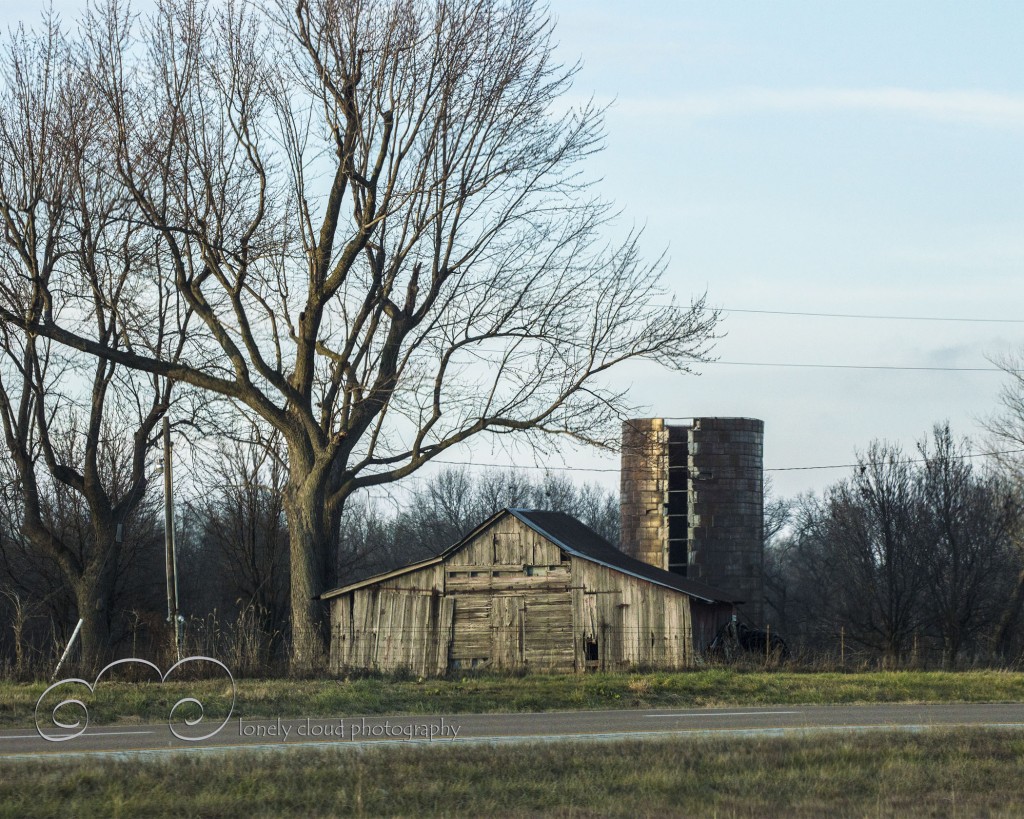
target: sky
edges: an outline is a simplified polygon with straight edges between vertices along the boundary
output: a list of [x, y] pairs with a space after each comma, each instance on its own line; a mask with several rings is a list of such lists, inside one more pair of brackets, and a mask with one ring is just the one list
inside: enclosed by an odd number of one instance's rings
[[[725, 309], [1012, 320], [1008, 323], [847, 319], [725, 312], [715, 355], [723, 362], [988, 368], [993, 357], [1024, 347], [1024, 165], [1019, 154], [1024, 133], [1024, 56], [1019, 47], [1024, 9], [1019, 3], [840, 3], [584, 2], [553, 0], [562, 59], [583, 59], [574, 93], [612, 103], [606, 119], [607, 149], [594, 162], [604, 193], [622, 208], [627, 223], [644, 225], [647, 254], [668, 253], [667, 280], [679, 298], [706, 291], [710, 302]], [[658, 416], [751, 416], [765, 420], [765, 465], [782, 495], [821, 488], [850, 470], [789, 470], [794, 467], [848, 464], [877, 437], [912, 449], [936, 422], [949, 421], [955, 433], [975, 438], [975, 451], [985, 451], [983, 419], [996, 409], [1003, 373], [754, 367], [720, 363], [701, 367], [701, 376], [665, 376], [645, 367], [630, 371], [631, 395]]]
[[[877, 437], [912, 449], [936, 422], [949, 421], [955, 433], [974, 438], [976, 452], [988, 448], [982, 422], [996, 407], [1006, 376], [998, 372], [918, 371], [759, 366], [734, 363], [911, 367], [992, 368], [991, 358], [1024, 348], [1024, 167], [1019, 152], [1024, 135], [1024, 53], [1019, 46], [1024, 10], [1020, 3], [884, 2], [610, 2], [598, 0], [551, 0], [560, 60], [581, 63], [572, 96], [608, 104], [605, 151], [588, 161], [586, 172], [601, 179], [599, 190], [622, 211], [618, 228], [644, 227], [643, 248], [649, 259], [666, 252], [666, 284], [682, 302], [705, 292], [710, 303], [724, 309], [715, 363], [701, 366], [699, 376], [667, 374], [652, 366], [633, 366], [617, 378], [654, 417], [747, 416], [765, 420], [765, 463], [779, 495], [818, 490], [850, 470], [802, 468], [848, 464]], [[577, 478], [617, 486], [617, 458], [599, 453], [573, 452], [551, 460]], [[982, 319], [986, 321], [921, 321], [798, 316], [741, 310]], [[504, 458], [478, 446], [451, 456], [484, 464]], [[7, 2], [0, 9], [0, 26], [11, 25], [27, 11]], [[54, 5], [69, 18], [82, 3], [65, 0]], [[542, 464], [526, 453], [513, 457], [523, 465]]]

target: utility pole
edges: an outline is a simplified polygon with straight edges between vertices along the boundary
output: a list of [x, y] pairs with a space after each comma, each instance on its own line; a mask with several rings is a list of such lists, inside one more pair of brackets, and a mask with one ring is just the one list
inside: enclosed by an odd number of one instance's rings
[[172, 454], [169, 419], [165, 416], [163, 420], [164, 472], [165, 516], [165, 549], [168, 620], [171, 624], [174, 632], [174, 642], [177, 661], [181, 659], [180, 633], [178, 607], [178, 589], [174, 530], [172, 464]]

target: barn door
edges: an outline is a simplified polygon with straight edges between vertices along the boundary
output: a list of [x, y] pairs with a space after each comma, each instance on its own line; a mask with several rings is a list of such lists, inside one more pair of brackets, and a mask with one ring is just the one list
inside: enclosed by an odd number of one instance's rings
[[582, 603], [582, 649], [585, 671], [616, 669], [622, 664], [623, 650], [623, 622], [620, 592], [584, 592]]
[[493, 597], [491, 607], [492, 665], [496, 668], [516, 668], [523, 666], [524, 652], [523, 615], [524, 601], [521, 596], [504, 595]]
[[597, 671], [601, 666], [602, 659], [601, 652], [601, 645], [597, 599], [597, 593], [587, 592], [582, 595], [582, 649], [585, 671]]

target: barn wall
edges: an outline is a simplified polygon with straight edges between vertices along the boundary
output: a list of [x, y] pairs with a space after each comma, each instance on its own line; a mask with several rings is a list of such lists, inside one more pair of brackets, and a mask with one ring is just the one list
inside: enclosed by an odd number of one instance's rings
[[528, 668], [538, 670], [574, 670], [574, 659], [570, 592], [570, 563], [559, 548], [511, 515], [507, 515], [476, 537], [448, 559], [445, 568], [445, 589], [454, 606], [454, 636], [451, 649], [452, 667]]
[[572, 563], [573, 587], [573, 616], [577, 638], [575, 649], [577, 666], [613, 670], [644, 666], [670, 669], [687, 667], [694, 661], [690, 599], [683, 594], [576, 557]]
[[442, 673], [449, 668], [524, 668], [536, 670], [582, 671], [588, 668], [621, 669], [637, 666], [681, 668], [693, 663], [693, 636], [689, 598], [685, 595], [566, 554], [512, 515], [504, 516], [443, 562], [356, 590], [331, 600], [331, 666], [338, 673], [349, 667], [390, 671], [405, 669], [422, 675]]
[[331, 601], [331, 667], [337, 671], [347, 668], [364, 668], [385, 671], [392, 671], [404, 668], [419, 674], [434, 674], [446, 670], [452, 623], [452, 601], [443, 596], [443, 568], [438, 564], [352, 591]]

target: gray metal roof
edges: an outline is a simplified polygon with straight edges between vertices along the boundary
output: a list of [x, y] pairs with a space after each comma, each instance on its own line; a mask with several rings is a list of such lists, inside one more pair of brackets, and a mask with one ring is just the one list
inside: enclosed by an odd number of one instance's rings
[[369, 575], [351, 579], [347, 585], [321, 594], [320, 599], [329, 599], [359, 588], [441, 562], [506, 514], [511, 514], [542, 536], [574, 556], [685, 594], [708, 603], [739, 603], [728, 594], [701, 583], [647, 564], [624, 553], [574, 517], [561, 512], [509, 508], [502, 510], [478, 526], [459, 541], [445, 549], [437, 555]]
[[675, 573], [658, 568], [625, 554], [577, 519], [565, 513], [540, 510], [509, 509], [508, 511], [540, 534], [574, 555], [665, 587], [671, 588], [707, 602], [739, 603], [727, 593]]

